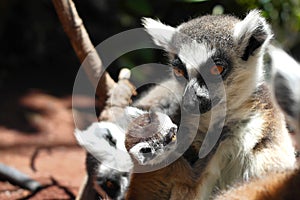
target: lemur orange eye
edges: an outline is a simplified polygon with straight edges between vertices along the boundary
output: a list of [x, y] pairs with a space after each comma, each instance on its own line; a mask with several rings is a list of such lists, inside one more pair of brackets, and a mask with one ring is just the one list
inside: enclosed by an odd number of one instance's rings
[[210, 73], [213, 75], [219, 75], [224, 71], [224, 67], [222, 66], [216, 65], [212, 67], [211, 66]]
[[111, 181], [107, 181], [106, 184], [107, 187], [109, 188], [113, 188], [114, 186], [114, 185]]
[[179, 77], [182, 76], [186, 75], [184, 74], [184, 70], [180, 69], [181, 68], [174, 67], [173, 70], [174, 70], [174, 74]]

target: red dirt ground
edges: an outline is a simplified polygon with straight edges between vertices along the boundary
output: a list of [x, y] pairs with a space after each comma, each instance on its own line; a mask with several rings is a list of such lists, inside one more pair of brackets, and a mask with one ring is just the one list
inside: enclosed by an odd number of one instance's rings
[[[31, 199], [35, 200], [46, 199], [74, 199], [77, 194], [85, 173], [85, 151], [78, 146], [73, 134], [74, 126], [72, 111], [72, 101], [71, 97], [58, 98], [44, 93], [40, 91], [32, 91], [22, 94], [11, 93], [3, 95], [0, 99], [0, 162], [15, 168], [28, 175], [42, 184], [45, 188], [35, 193], [20, 188], [5, 181], [0, 181], [0, 200], [23, 199]], [[80, 103], [79, 107], [88, 107], [93, 105], [93, 100], [83, 97], [76, 97], [75, 102]], [[84, 120], [78, 122], [84, 124]]]
[[40, 91], [33, 91], [28, 93], [20, 95], [14, 94], [7, 94], [2, 97], [0, 101], [0, 108], [1, 112], [0, 119], [0, 163], [13, 167], [28, 175], [32, 178], [40, 182], [45, 188], [34, 194], [29, 191], [13, 185], [6, 181], [0, 181], [0, 200], [11, 199], [32, 199], [36, 200], [43, 199], [73, 199], [78, 193], [79, 187], [85, 174], [85, 151], [79, 147], [73, 135], [74, 125], [71, 107], [71, 97], [60, 98], [51, 96]]

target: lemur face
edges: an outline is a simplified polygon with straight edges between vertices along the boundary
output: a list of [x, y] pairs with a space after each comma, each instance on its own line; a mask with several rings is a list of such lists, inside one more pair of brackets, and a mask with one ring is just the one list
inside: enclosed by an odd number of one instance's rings
[[175, 28], [162, 24], [161, 22], [150, 19], [144, 19], [143, 22], [147, 31], [152, 37], [155, 43], [170, 53], [170, 63], [173, 69], [174, 77], [186, 85], [182, 100], [182, 105], [185, 110], [191, 113], [204, 113], [211, 110], [215, 106], [221, 103], [226, 103], [227, 109], [231, 109], [238, 105], [250, 96], [255, 86], [262, 57], [263, 46], [268, 42], [271, 37], [271, 32], [267, 24], [258, 11], [254, 10], [248, 14], [243, 21], [231, 16], [215, 16], [209, 15], [194, 19], [182, 24]]
[[94, 186], [93, 184], [94, 189], [99, 193], [97, 194], [102, 194], [102, 190], [104, 190], [111, 198], [116, 200], [120, 200], [124, 199], [125, 193], [127, 189], [129, 182], [129, 173], [127, 172], [120, 172], [120, 171], [109, 168], [104, 165], [100, 165], [97, 169], [97, 170], [96, 174], [92, 177], [94, 178], [93, 182]]
[[168, 116], [162, 113], [149, 111], [149, 113], [145, 113], [141, 115], [132, 121], [128, 128], [128, 131], [126, 135], [125, 145], [127, 150], [140, 165], [153, 165], [161, 163], [164, 160], [175, 150], [176, 146], [176, 137], [177, 127], [171, 120]]

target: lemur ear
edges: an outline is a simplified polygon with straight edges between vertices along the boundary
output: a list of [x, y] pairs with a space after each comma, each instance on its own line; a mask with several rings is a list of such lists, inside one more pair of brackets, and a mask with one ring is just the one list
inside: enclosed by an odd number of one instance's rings
[[171, 41], [173, 36], [176, 31], [177, 30], [173, 27], [166, 25], [162, 23], [158, 20], [156, 20], [149, 18], [142, 18], [142, 23], [146, 30], [152, 38], [155, 44], [159, 46], [164, 48], [165, 50], [170, 51], [172, 48]]
[[256, 10], [252, 10], [243, 20], [235, 25], [234, 29], [234, 33], [233, 35], [236, 46], [240, 49], [241, 53], [241, 58], [245, 61], [247, 61], [249, 57], [257, 54], [258, 52], [257, 50], [270, 40], [272, 36], [271, 30], [265, 19], [261, 16], [260, 11]]

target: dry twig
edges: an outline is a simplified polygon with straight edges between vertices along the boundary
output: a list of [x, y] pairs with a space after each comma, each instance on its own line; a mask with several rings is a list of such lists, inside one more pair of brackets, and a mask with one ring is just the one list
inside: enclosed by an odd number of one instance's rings
[[64, 30], [67, 35], [74, 50], [87, 75], [93, 86], [97, 87], [96, 93], [99, 99], [100, 109], [103, 109], [107, 96], [108, 91], [113, 87], [115, 83], [108, 73], [104, 72], [102, 77], [101, 75], [104, 69], [103, 68], [101, 60], [91, 41], [82, 21], [78, 14], [74, 4], [72, 0], [52, 0], [54, 6], [56, 11]]
[[[130, 103], [132, 95], [135, 95], [135, 89], [128, 79], [130, 75], [120, 76], [117, 84], [112, 80], [108, 73], [105, 72], [101, 78], [100, 76], [103, 69], [101, 60], [89, 38], [88, 34], [80, 17], [79, 17], [74, 4], [71, 0], [52, 0], [53, 3], [58, 16], [62, 24], [64, 30], [69, 38], [73, 48], [77, 55], [80, 61], [83, 65], [84, 69], [93, 85], [97, 86], [96, 93], [99, 99], [99, 103], [101, 115], [100, 114], [99, 120], [104, 121], [102, 120], [114, 122], [115, 119], [118, 118], [115, 114], [123, 113], [124, 107]], [[91, 199], [90, 193], [93, 189], [88, 178], [84, 179], [77, 199]]]

